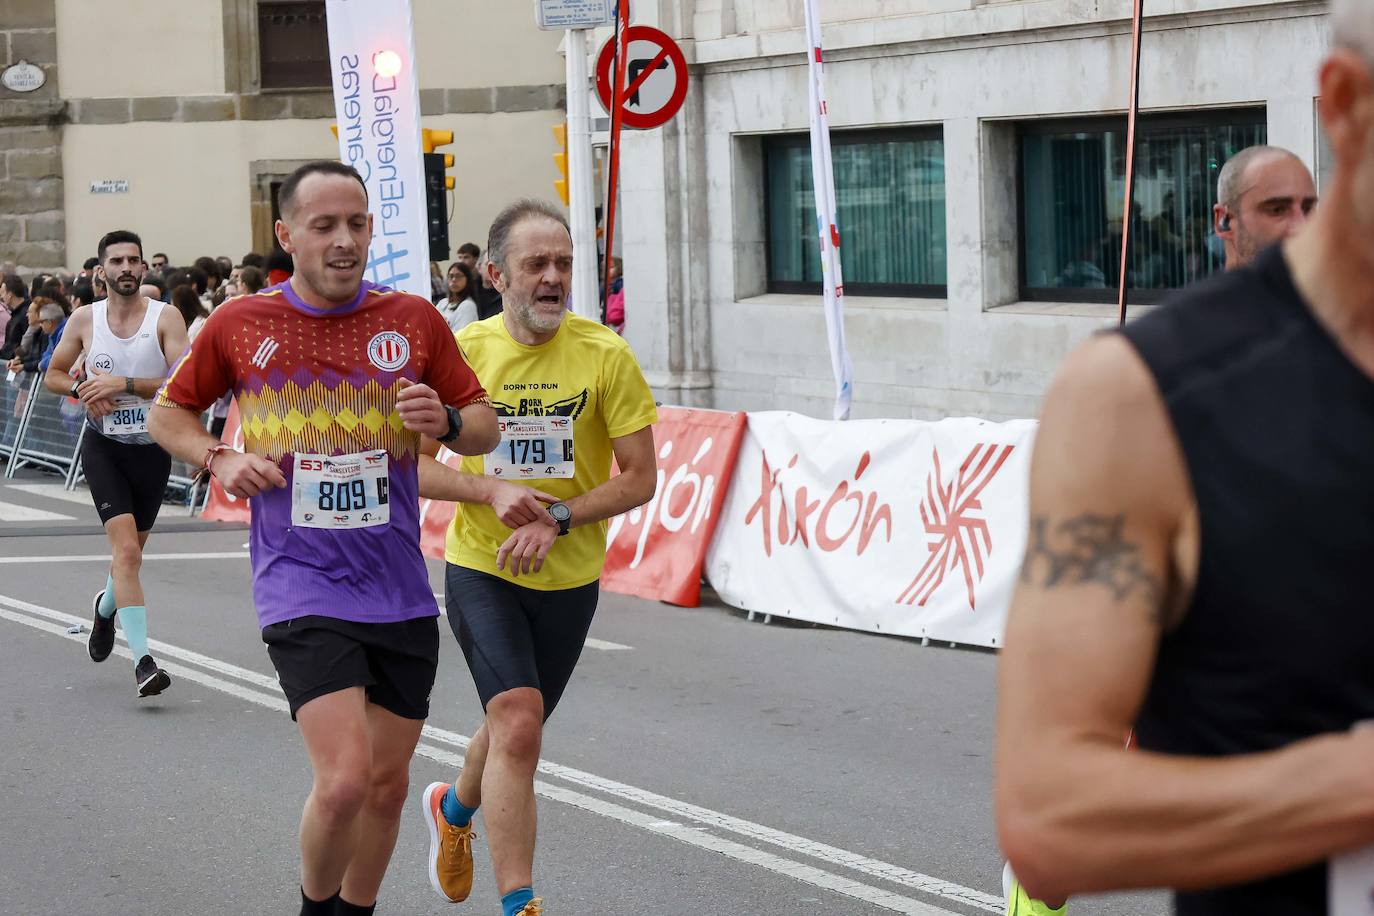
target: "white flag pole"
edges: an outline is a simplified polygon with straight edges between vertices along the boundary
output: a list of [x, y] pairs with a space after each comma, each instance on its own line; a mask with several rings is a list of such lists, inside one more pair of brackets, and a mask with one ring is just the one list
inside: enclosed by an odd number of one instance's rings
[[570, 203], [570, 225], [574, 251], [572, 308], [578, 314], [600, 322], [601, 311], [598, 281], [598, 260], [595, 213], [597, 194], [591, 132], [590, 98], [591, 90], [588, 76], [587, 45], [589, 29], [572, 29], [567, 32], [566, 53], [568, 171]]
[[852, 400], [853, 370], [844, 331], [844, 293], [829, 124], [818, 0], [804, 0], [808, 44], [811, 150], [825, 310], [832, 366], [836, 384], [836, 398], [833, 415], [836, 420], [849, 419]]

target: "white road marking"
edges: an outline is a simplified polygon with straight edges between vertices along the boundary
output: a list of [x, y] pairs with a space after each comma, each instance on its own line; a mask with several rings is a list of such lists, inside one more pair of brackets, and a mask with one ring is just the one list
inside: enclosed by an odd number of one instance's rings
[[[830, 865], [848, 869], [984, 911], [1001, 914], [1005, 906], [1001, 898], [850, 852], [551, 762], [540, 761], [541, 773], [663, 812], [819, 859]], [[798, 881], [858, 899], [892, 911], [923, 916], [958, 916], [953, 912], [704, 832], [701, 827], [691, 827], [544, 782], [535, 782], [537, 794], [772, 871]], [[187, 679], [271, 709], [288, 709], [271, 677], [165, 643], [150, 641], [164, 668]], [[84, 644], [85, 635], [66, 635], [65, 627], [84, 621], [59, 611], [0, 595], [0, 603], [13, 610], [0, 609], [0, 617]], [[470, 738], [451, 731], [425, 726], [424, 739], [465, 750]], [[462, 755], [422, 742], [416, 754], [453, 767], [461, 766]], [[275, 691], [270, 694], [165, 661], [165, 657], [203, 665], [223, 674]], [[132, 657], [121, 645], [115, 650], [125, 657]]]
[[[49, 555], [26, 557], [0, 557], [0, 564], [60, 563], [73, 562], [110, 562], [111, 558], [109, 554], [94, 554], [92, 555], [58, 556]], [[146, 554], [142, 556], [142, 561], [248, 559], [249, 552], [219, 552], [217, 553], [186, 553]]]
[[[83, 506], [94, 511], [94, 507], [89, 490], [80, 486], [75, 490], [68, 491], [62, 483], [47, 483], [45, 484], [7, 484], [7, 488], [46, 498], [59, 500]], [[192, 517], [191, 507], [183, 505], [163, 505], [159, 514], [159, 518], [187, 518]]]
[[62, 483], [48, 483], [46, 484], [8, 484], [6, 488], [47, 498], [56, 499], [81, 505], [90, 508], [94, 508], [89, 491], [85, 490], [68, 491]]
[[0, 502], [0, 521], [11, 522], [75, 521], [73, 516], [51, 512], [11, 503]]
[[[604, 651], [620, 651], [633, 650], [633, 647], [609, 641], [588, 637], [585, 642], [585, 647], [592, 649]], [[443, 593], [433, 593], [436, 600], [441, 608], [446, 608], [446, 603]]]
[[633, 647], [613, 642], [588, 637], [585, 642], [585, 647], [605, 651], [619, 651], [632, 650]]

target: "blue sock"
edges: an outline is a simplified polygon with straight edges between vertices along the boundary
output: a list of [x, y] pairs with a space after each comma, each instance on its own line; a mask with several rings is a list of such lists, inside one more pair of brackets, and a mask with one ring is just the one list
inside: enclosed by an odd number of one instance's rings
[[115, 590], [112, 576], [107, 576], [107, 585], [99, 603], [97, 609], [101, 617], [109, 619], [115, 614], [116, 606]]
[[141, 606], [132, 606], [118, 609], [119, 625], [123, 630], [136, 666], [144, 655], [148, 655], [147, 618], [146, 608]]
[[528, 903], [533, 899], [534, 895], [531, 887], [522, 887], [502, 896], [503, 916], [518, 916]]
[[462, 827], [467, 826], [470, 822], [477, 809], [467, 807], [460, 802], [456, 794], [456, 787], [451, 784], [441, 801], [441, 810], [446, 821], [453, 826]]

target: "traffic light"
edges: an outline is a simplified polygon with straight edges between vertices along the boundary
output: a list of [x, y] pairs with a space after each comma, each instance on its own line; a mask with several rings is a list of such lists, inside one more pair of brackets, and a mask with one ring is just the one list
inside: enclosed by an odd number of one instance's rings
[[560, 148], [559, 152], [554, 153], [553, 158], [561, 177], [554, 182], [556, 191], [565, 206], [570, 205], [569, 177], [569, 164], [567, 130], [566, 122], [553, 126], [552, 130], [555, 138]]
[[430, 260], [443, 261], [448, 258], [449, 250], [447, 192], [455, 188], [455, 179], [447, 174], [447, 169], [452, 168], [455, 162], [454, 155], [435, 153], [437, 147], [450, 144], [454, 141], [453, 131], [423, 129], [423, 141], [424, 163]]

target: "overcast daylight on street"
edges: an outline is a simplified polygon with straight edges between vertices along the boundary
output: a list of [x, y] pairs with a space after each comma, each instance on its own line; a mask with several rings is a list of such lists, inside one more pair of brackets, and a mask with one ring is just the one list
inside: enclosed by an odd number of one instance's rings
[[0, 915], [573, 916], [808, 914], [819, 916], [1367, 916], [1374, 893], [1374, 731], [1374, 629], [1363, 571], [1374, 548], [1374, 241], [1374, 3], [1345, 0], [0, 0], [0, 686]]

